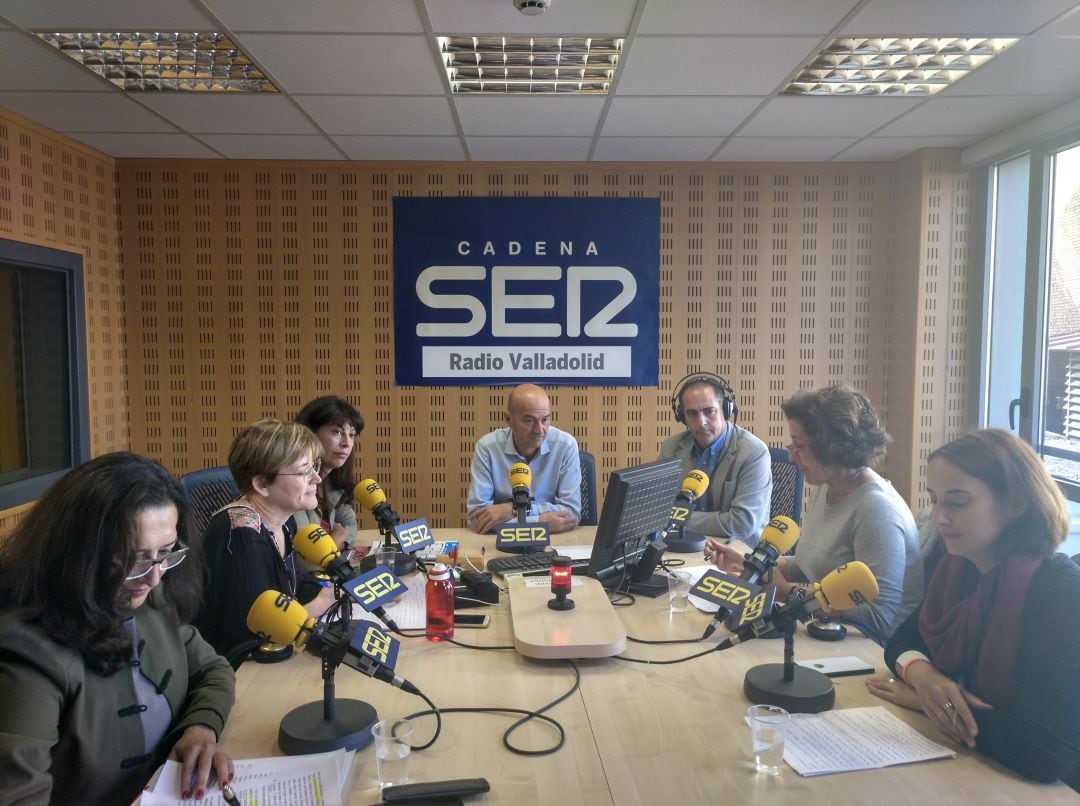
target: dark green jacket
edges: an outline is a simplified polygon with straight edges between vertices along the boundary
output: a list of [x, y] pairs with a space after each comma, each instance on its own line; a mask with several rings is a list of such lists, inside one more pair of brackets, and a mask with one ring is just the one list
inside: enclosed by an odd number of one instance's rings
[[86, 668], [81, 654], [54, 642], [36, 627], [25, 623], [13, 612], [0, 614], [0, 803], [130, 804], [187, 726], [204, 724], [220, 735], [234, 699], [234, 676], [229, 664], [211, 648], [191, 625], [180, 625], [165, 611], [148, 602], [135, 611], [137, 637], [143, 643], [140, 660], [143, 672], [163, 690], [173, 713], [173, 723], [155, 754], [145, 755], [143, 733], [130, 667], [106, 677]]

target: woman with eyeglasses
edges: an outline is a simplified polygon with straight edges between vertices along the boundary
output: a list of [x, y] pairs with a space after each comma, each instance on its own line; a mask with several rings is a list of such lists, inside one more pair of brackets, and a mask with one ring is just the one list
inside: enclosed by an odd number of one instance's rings
[[321, 462], [320, 479], [316, 489], [317, 505], [315, 509], [299, 511], [294, 515], [298, 529], [310, 524], [319, 525], [332, 536], [340, 549], [356, 539], [357, 519], [353, 504], [355, 448], [356, 441], [364, 426], [364, 420], [357, 410], [340, 396], [325, 396], [314, 399], [304, 406], [294, 420], [308, 427], [317, 437], [321, 446], [320, 458]]
[[187, 622], [200, 600], [200, 570], [178, 538], [185, 533], [186, 501], [179, 485], [158, 463], [126, 452], [103, 455], [72, 470], [46, 492], [17, 528], [0, 546], [0, 775], [0, 803], [131, 803], [166, 756], [182, 762], [182, 781], [193, 782], [186, 796], [204, 796], [212, 769], [220, 786], [232, 779], [233, 763], [216, 745], [234, 700], [234, 675], [229, 666]]
[[869, 679], [867, 685], [872, 694], [902, 706], [924, 712], [942, 733], [1041, 783], [1063, 779], [1075, 789], [1080, 786], [1080, 627], [1076, 615], [1080, 607], [1080, 570], [1066, 555], [1055, 552], [1069, 533], [1070, 515], [1065, 498], [1038, 455], [1015, 435], [1003, 430], [989, 429], [971, 432], [930, 453], [926, 470], [927, 489], [932, 505], [932, 520], [946, 548], [932, 572], [923, 603], [899, 628], [885, 647], [885, 662], [895, 677]]
[[[839, 614], [876, 641], [883, 643], [921, 600], [923, 585], [916, 524], [908, 506], [891, 484], [870, 467], [884, 455], [890, 439], [867, 398], [843, 384], [813, 391], [800, 391], [782, 404], [791, 440], [788, 451], [812, 489], [793, 556], [780, 558], [772, 574], [778, 598], [785, 601], [800, 583], [816, 582], [841, 565], [855, 560], [864, 562], [873, 573], [881, 590], [875, 600]], [[706, 544], [706, 556], [728, 572], [742, 573], [742, 554], [714, 540]]]
[[319, 585], [298, 565], [291, 541], [297, 531], [293, 513], [317, 508], [316, 488], [319, 481], [321, 444], [305, 425], [265, 418], [241, 430], [234, 439], [228, 457], [229, 466], [242, 496], [212, 517], [199, 548], [210, 574], [206, 600], [194, 623], [209, 642], [236, 667], [260, 642], [245, 623], [251, 606], [260, 593], [272, 589], [296, 597], [314, 617], [322, 614], [333, 601], [333, 590]]

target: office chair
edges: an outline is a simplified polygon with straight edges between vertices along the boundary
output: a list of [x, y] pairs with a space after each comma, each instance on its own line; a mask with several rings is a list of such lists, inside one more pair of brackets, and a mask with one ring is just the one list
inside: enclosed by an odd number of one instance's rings
[[187, 474], [180, 478], [180, 484], [188, 500], [190, 513], [189, 522], [189, 545], [201, 539], [214, 513], [241, 495], [228, 466], [201, 469]]
[[803, 501], [804, 479], [800, 469], [790, 458], [787, 450], [780, 448], [769, 448], [773, 482], [770, 512], [770, 516], [785, 515], [801, 525], [801, 512]]
[[587, 526], [597, 525], [596, 488], [596, 481], [595, 458], [591, 453], [584, 451], [579, 451], [579, 456], [581, 468], [581, 517], [578, 525]]

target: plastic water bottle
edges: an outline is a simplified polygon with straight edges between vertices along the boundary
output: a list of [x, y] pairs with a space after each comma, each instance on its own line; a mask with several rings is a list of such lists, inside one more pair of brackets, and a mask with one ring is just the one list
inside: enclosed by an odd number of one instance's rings
[[454, 637], [454, 588], [450, 576], [450, 570], [445, 564], [437, 563], [430, 569], [426, 589], [426, 631], [428, 640], [437, 641]]

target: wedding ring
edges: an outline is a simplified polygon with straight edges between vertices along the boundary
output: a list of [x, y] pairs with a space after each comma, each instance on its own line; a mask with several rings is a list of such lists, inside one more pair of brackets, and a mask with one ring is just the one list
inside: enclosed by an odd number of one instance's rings
[[943, 708], [950, 710], [955, 708], [955, 706], [952, 702], [951, 700], [947, 700], [944, 704]]
[[897, 682], [895, 678], [891, 677], [890, 677], [887, 682], [890, 684], [894, 684]]

